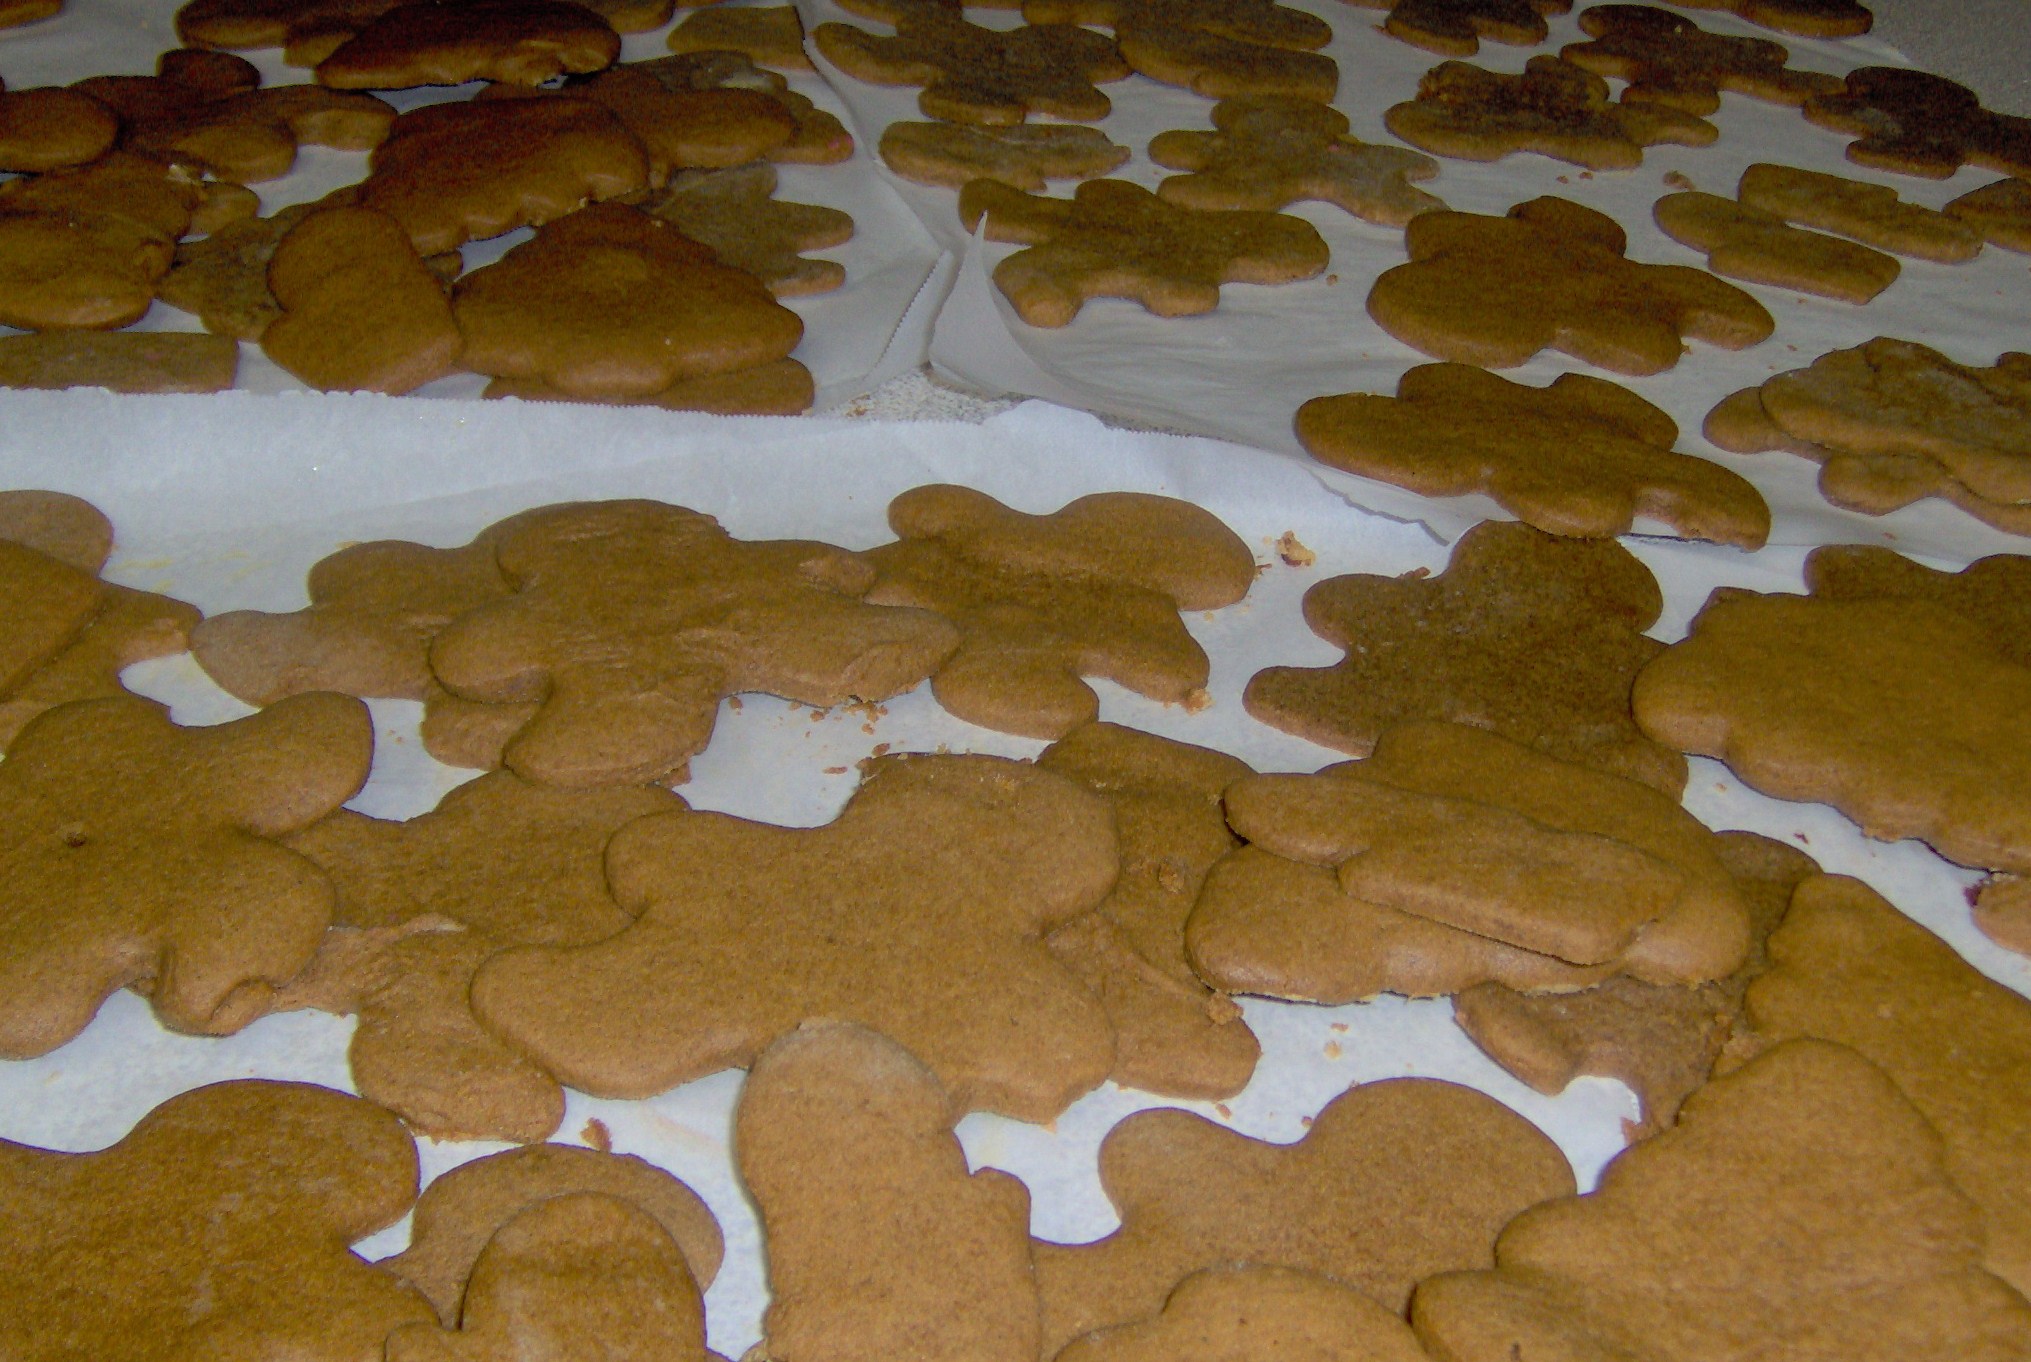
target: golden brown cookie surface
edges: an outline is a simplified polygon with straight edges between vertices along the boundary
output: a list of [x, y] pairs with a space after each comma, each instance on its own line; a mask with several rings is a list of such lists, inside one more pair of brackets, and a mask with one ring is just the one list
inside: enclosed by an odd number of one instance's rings
[[1098, 1330], [1073, 1341], [1058, 1355], [1062, 1362], [1159, 1362], [1185, 1354], [1206, 1362], [1264, 1362], [1297, 1354], [1323, 1362], [1428, 1362], [1406, 1322], [1365, 1295], [1324, 1275], [1285, 1268], [1233, 1265], [1197, 1271], [1177, 1285], [1154, 1318]]
[[807, 258], [801, 252], [828, 249], [850, 241], [855, 228], [851, 216], [833, 207], [776, 200], [777, 172], [768, 162], [754, 162], [729, 169], [680, 172], [660, 191], [642, 204], [644, 211], [675, 226], [688, 237], [711, 248], [721, 263], [754, 275], [778, 298], [829, 292], [846, 283], [846, 269], [835, 261]]
[[1846, 236], [1885, 251], [1948, 263], [1970, 259], [1981, 249], [1980, 232], [1947, 213], [1904, 202], [1891, 187], [1779, 165], [1760, 163], [1745, 168], [1736, 193], [1740, 201], [1793, 222]]
[[1653, 206], [1653, 219], [1667, 236], [1706, 255], [1706, 267], [1715, 274], [1820, 295], [1858, 304], [1870, 301], [1895, 281], [1902, 269], [1894, 257], [1858, 243], [1789, 225], [1782, 217], [1757, 207], [1696, 190], [1666, 195]]

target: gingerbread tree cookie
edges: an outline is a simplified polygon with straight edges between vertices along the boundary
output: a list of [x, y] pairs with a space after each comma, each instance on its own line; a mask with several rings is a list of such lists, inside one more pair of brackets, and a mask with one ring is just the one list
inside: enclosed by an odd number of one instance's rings
[[1401, 1311], [1416, 1281], [1440, 1270], [1486, 1265], [1499, 1227], [1525, 1206], [1572, 1191], [1572, 1172], [1555, 1145], [1518, 1116], [1478, 1092], [1432, 1079], [1399, 1079], [1356, 1086], [1329, 1103], [1296, 1145], [1265, 1144], [1178, 1109], [1130, 1115], [1109, 1133], [1100, 1149], [1100, 1178], [1122, 1221], [1120, 1230], [1096, 1243], [1076, 1246], [1035, 1244], [1036, 1273], [1044, 1311], [1044, 1353], [1049, 1356], [1079, 1334], [1156, 1315], [1175, 1287], [1191, 1273], [1226, 1262], [1248, 1262], [1320, 1273], [1361, 1291], [1389, 1310]]
[[651, 216], [670, 222], [688, 237], [713, 249], [721, 263], [754, 275], [778, 298], [823, 293], [838, 289], [846, 280], [845, 268], [834, 261], [808, 258], [801, 252], [831, 248], [850, 240], [855, 228], [851, 215], [831, 207], [776, 200], [777, 171], [764, 161], [729, 169], [679, 172], [664, 188], [641, 205]]
[[1542, 389], [1515, 383], [1466, 364], [1440, 364], [1412, 367], [1400, 380], [1396, 398], [1358, 393], [1314, 398], [1299, 408], [1294, 424], [1299, 442], [1320, 462], [1434, 497], [1485, 493], [1526, 523], [1551, 533], [1579, 537], [1612, 537], [1629, 532], [1638, 515], [1662, 523], [1681, 536], [1759, 548], [1768, 536], [1770, 513], [1760, 494], [1745, 479], [1713, 462], [1672, 451], [1678, 429], [1666, 413], [1614, 383], [1582, 375], [1564, 374]]
[[1383, 118], [1389, 131], [1418, 148], [1453, 158], [1491, 162], [1517, 151], [1533, 152], [1596, 170], [1633, 168], [1641, 163], [1644, 148], [1661, 144], [1706, 146], [1718, 136], [1712, 123], [1658, 103], [1610, 103], [1603, 78], [1552, 56], [1532, 57], [1520, 75], [1499, 74], [1458, 60], [1442, 63], [1421, 77], [1415, 99], [1389, 107]]
[[1662, 611], [1662, 596], [1648, 569], [1613, 541], [1559, 539], [1516, 522], [1482, 522], [1459, 539], [1445, 573], [1389, 578], [1359, 574], [1323, 580], [1305, 593], [1304, 614], [1314, 631], [1350, 654], [1331, 668], [1269, 667], [1251, 679], [1243, 700], [1251, 714], [1274, 726], [1356, 755], [1366, 755], [1386, 727], [1412, 719], [1443, 719], [1486, 728], [1558, 757], [1621, 774], [1675, 794], [1686, 780], [1683, 759], [1639, 733], [1630, 710], [1630, 686], [1637, 672], [1664, 648], [1643, 635]]
[[1157, 700], [1185, 703], [1207, 683], [1210, 662], [1179, 620], [1179, 610], [1213, 610], [1242, 599], [1255, 577], [1254, 559], [1243, 542], [1213, 515], [1184, 501], [1140, 493], [1102, 493], [1080, 498], [1047, 515], [1026, 515], [970, 488], [930, 484], [902, 494], [889, 505], [889, 522], [901, 541], [868, 552], [879, 577], [866, 598], [879, 604], [927, 608], [952, 621], [961, 633], [959, 648], [933, 673], [932, 689], [940, 704], [967, 721], [1028, 736], [1057, 738], [1096, 716], [1099, 698], [1080, 677], [1101, 676]]
[[1158, 165], [1191, 173], [1166, 178], [1157, 186], [1160, 198], [1187, 208], [1274, 211], [1301, 200], [1327, 201], [1367, 221], [1398, 227], [1419, 213], [1445, 207], [1444, 202], [1412, 185], [1438, 175], [1438, 165], [1429, 158], [1396, 147], [1368, 144], [1348, 135], [1349, 120], [1331, 106], [1286, 96], [1251, 96], [1222, 100], [1211, 112], [1217, 132], [1166, 131], [1152, 140], [1148, 153]]
[[1559, 54], [1566, 61], [1599, 75], [1629, 82], [1622, 96], [1624, 103], [1659, 103], [1693, 115], [1707, 115], [1719, 110], [1721, 91], [1744, 94], [1773, 103], [1796, 107], [1812, 96], [1841, 89], [1840, 77], [1790, 69], [1788, 50], [1773, 41], [1712, 34], [1673, 11], [1637, 4], [1604, 4], [1585, 9], [1578, 22], [1591, 41], [1566, 45]]
[[1079, 184], [1070, 200], [1034, 196], [990, 180], [975, 181], [961, 191], [960, 213], [970, 230], [985, 216], [987, 240], [1020, 242], [1029, 246], [998, 263], [992, 277], [1024, 322], [1034, 326], [1056, 327], [1070, 324], [1090, 297], [1122, 297], [1164, 317], [1195, 315], [1216, 308], [1223, 283], [1287, 284], [1323, 273], [1330, 253], [1313, 226], [1287, 214], [1259, 212], [1209, 212], [1177, 207], [1127, 181], [1104, 179]]
[[497, 557], [516, 594], [463, 615], [433, 639], [430, 662], [441, 683], [455, 695], [492, 704], [541, 702], [536, 715], [506, 748], [507, 764], [525, 777], [562, 786], [625, 783], [668, 776], [706, 745], [722, 696], [757, 689], [814, 705], [885, 699], [925, 678], [956, 645], [953, 627], [928, 613], [862, 603], [876, 575], [865, 557], [806, 541], [738, 541], [702, 513], [653, 501], [565, 504], [525, 514], [495, 541]]
[[1023, 0], [1023, 14], [1032, 24], [1100, 26], [1113, 31], [1123, 59], [1138, 73], [1216, 99], [1253, 94], [1278, 94], [1325, 102], [1334, 97], [1338, 82], [1337, 63], [1315, 51], [1331, 41], [1331, 27], [1312, 13], [1266, 0]]
[[361, 703], [328, 693], [296, 697], [247, 718], [210, 728], [177, 728], [154, 703], [128, 697], [64, 704], [27, 724], [0, 763], [0, 807], [5, 809], [5, 898], [0, 907], [0, 1055], [30, 1058], [77, 1035], [116, 988], [141, 986], [165, 1023], [192, 1032], [230, 1032], [261, 1014], [274, 987], [295, 975], [309, 959], [333, 911], [333, 887], [314, 865], [274, 841], [319, 819], [356, 794], [366, 778], [372, 747], [371, 723]]
[[1106, 803], [1069, 781], [1026, 765], [987, 757], [880, 758], [837, 820], [817, 829], [786, 829], [711, 813], [652, 818], [632, 823], [608, 848], [608, 873], [617, 899], [638, 921], [606, 941], [588, 946], [526, 948], [491, 959], [472, 985], [474, 1008], [490, 1028], [574, 1087], [606, 1095], [648, 1095], [721, 1069], [750, 1063], [771, 1041], [807, 1017], [837, 1017], [876, 1026], [922, 1055], [961, 1105], [1045, 1121], [1107, 1076], [1113, 1063], [1112, 1033], [1100, 1004], [1042, 943], [1048, 932], [1098, 905], [1119, 872], [1111, 813]]
[[1033, 113], [1087, 122], [1107, 117], [1112, 104], [1095, 84], [1126, 78], [1131, 71], [1106, 37], [1072, 25], [1031, 25], [1004, 31], [979, 27], [951, 12], [926, 7], [899, 15], [894, 36], [882, 37], [840, 22], [820, 24], [811, 35], [820, 53], [847, 74], [876, 84], [924, 86], [918, 105], [926, 116], [953, 122], [997, 125], [1020, 124]]
[[1965, 163], [2019, 177], [2031, 175], [2031, 119], [1994, 113], [1983, 108], [1976, 93], [1950, 80], [1921, 71], [1890, 67], [1862, 67], [1849, 72], [1843, 90], [1813, 97], [1804, 104], [1804, 116], [1811, 122], [1855, 137], [1846, 150], [1848, 159], [1864, 166], [1933, 178], [1948, 178]]
[[974, 1359], [978, 1362], [1035, 1362], [1040, 1318], [1028, 1244], [1029, 1197], [1021, 1181], [991, 1168], [973, 1172], [951, 1126], [959, 1112], [933, 1072], [894, 1041], [861, 1025], [813, 1020], [781, 1037], [756, 1060], [735, 1114], [734, 1145], [742, 1181], [760, 1213], [771, 1300], [762, 1324], [769, 1356], [848, 1362], [912, 1355]]
[[1568, 13], [1572, 7], [1571, 0], [1355, 0], [1365, 7], [1388, 10], [1383, 30], [1408, 44], [1448, 56], [1473, 56], [1483, 39], [1518, 46], [1537, 46], [1548, 37], [1547, 15]]
[[200, 1355], [286, 1356], [312, 1362], [350, 1362], [377, 1353], [391, 1330], [432, 1317], [423, 1299], [347, 1251], [349, 1245], [399, 1220], [416, 1196], [415, 1148], [395, 1117], [365, 1101], [309, 1084], [256, 1081], [221, 1083], [180, 1094], [152, 1110], [122, 1141], [94, 1153], [62, 1153], [0, 1141], [0, 1350], [26, 1362], [117, 1356], [155, 1362]]
[[1981, 1225], [1940, 1156], [1939, 1137], [1881, 1070], [1842, 1046], [1803, 1042], [1783, 1047], [1689, 1098], [1677, 1128], [1634, 1145], [1609, 1164], [1595, 1193], [1533, 1206], [1502, 1230], [1494, 1269], [1442, 1275], [1419, 1284], [1411, 1321], [1430, 1352], [1462, 1362], [1510, 1362], [1519, 1357], [1783, 1355], [1813, 1362], [1945, 1354], [2001, 1360], [2031, 1347], [2031, 1307], [1983, 1267]]
[[1497, 368], [1515, 366], [1548, 347], [1613, 371], [1642, 377], [1676, 365], [1689, 337], [1732, 350], [1757, 344], [1775, 329], [1771, 315], [1751, 295], [1698, 269], [1636, 263], [1625, 258], [1627, 236], [1612, 218], [1568, 200], [1547, 196], [1516, 205], [1503, 217], [1453, 212], [1422, 214], [1405, 229], [1410, 261], [1379, 275], [1366, 300], [1369, 313], [1384, 329], [1403, 342], [1438, 358]]

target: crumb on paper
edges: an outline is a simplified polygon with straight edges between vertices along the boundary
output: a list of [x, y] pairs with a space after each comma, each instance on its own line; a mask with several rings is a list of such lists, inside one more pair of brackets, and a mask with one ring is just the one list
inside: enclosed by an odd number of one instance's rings
[[1591, 180], [1596, 177], [1592, 171], [1581, 170], [1579, 178], [1583, 180]]
[[1350, 1029], [1348, 1023], [1338, 1022], [1330, 1023], [1329, 1029], [1338, 1034], [1347, 1034]]
[[891, 750], [891, 744], [887, 742], [882, 742], [874, 745], [870, 751], [870, 757], [879, 757], [885, 754]]
[[1803, 832], [1795, 832], [1791, 835], [1803, 845], [1810, 845], [1810, 838]]
[[602, 1153], [612, 1153], [612, 1141], [611, 1132], [604, 1122], [595, 1117], [587, 1119], [580, 1133], [580, 1137], [586, 1145]]
[[829, 775], [841, 775], [847, 773], [850, 767], [842, 765], [822, 767], [823, 773]]
[[1326, 282], [1329, 286], [1336, 285], [1340, 282], [1340, 275], [1336, 272], [1330, 273], [1326, 276]]
[[745, 707], [739, 695], [727, 697], [727, 703], [729, 708], [734, 711], [740, 711]]
[[1662, 180], [1666, 186], [1680, 190], [1691, 190], [1695, 188], [1695, 184], [1693, 180], [1682, 172], [1677, 170], [1670, 170], [1663, 173]]
[[1286, 530], [1278, 538], [1275, 546], [1278, 555], [1285, 565], [1293, 567], [1311, 567], [1317, 562], [1317, 555], [1300, 541], [1294, 531]]
[[1308, 1129], [1312, 1127], [1314, 1121], [1314, 1117], [1307, 1115], [1300, 1118], [1300, 1123], [1303, 1128]]
[[1337, 1061], [1342, 1058], [1344, 1053], [1343, 1046], [1337, 1041], [1327, 1041], [1322, 1049], [1325, 1059]]
[[1232, 1121], [1232, 1112], [1230, 1107], [1224, 1102], [1216, 1102], [1213, 1104], [1216, 1112], [1223, 1121]]
[[1196, 714], [1202, 712], [1211, 707], [1213, 700], [1209, 693], [1203, 688], [1194, 688], [1184, 697], [1183, 706], [1188, 713]]
[[1568, 185], [1572, 182], [1567, 175], [1561, 174], [1555, 177], [1557, 183], [1564, 185]]
[[1431, 576], [1431, 569], [1427, 567], [1417, 567], [1399, 575], [1397, 580], [1406, 581], [1421, 581]]
[[1208, 996], [1205, 1003], [1205, 1014], [1217, 1025], [1224, 1025], [1240, 1021], [1244, 1015], [1240, 1006], [1228, 994], [1214, 993]]

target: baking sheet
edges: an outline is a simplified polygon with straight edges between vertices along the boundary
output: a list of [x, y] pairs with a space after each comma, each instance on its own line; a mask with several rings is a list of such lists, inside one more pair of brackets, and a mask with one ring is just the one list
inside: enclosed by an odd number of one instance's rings
[[[1266, 664], [1327, 664], [1338, 652], [1310, 634], [1297, 612], [1302, 591], [1329, 574], [1443, 568], [1448, 551], [1420, 528], [1349, 508], [1294, 460], [1218, 442], [1109, 429], [1091, 416], [1030, 402], [981, 425], [778, 418], [714, 419], [641, 411], [609, 412], [589, 442], [580, 413], [562, 408], [324, 396], [128, 398], [76, 392], [13, 394], [0, 433], [0, 487], [50, 487], [92, 497], [119, 526], [112, 579], [185, 597], [207, 610], [299, 607], [306, 567], [346, 541], [395, 535], [448, 546], [513, 510], [566, 498], [648, 494], [710, 511], [739, 536], [811, 536], [858, 548], [887, 540], [883, 509], [894, 494], [927, 481], [963, 481], [1030, 511], [1047, 511], [1086, 491], [1130, 489], [1187, 497], [1218, 513], [1255, 551], [1265, 570], [1243, 604], [1185, 620], [1213, 657], [1210, 708], [1191, 714], [1099, 682], [1102, 718], [1235, 752], [1262, 770], [1312, 770], [1341, 756], [1251, 720], [1239, 703], [1247, 678]], [[1324, 1103], [1354, 1082], [1413, 1073], [1467, 1082], [1518, 1109], [1560, 1143], [1585, 1186], [1619, 1147], [1636, 1104], [1619, 1082], [1583, 1078], [1557, 1098], [1534, 1094], [1490, 1064], [1453, 1026], [1449, 1001], [1388, 999], [1340, 1008], [1245, 1001], [1265, 1054], [1250, 1088], [1227, 1104], [1169, 1102], [1107, 1084], [1046, 1128], [975, 1114], [959, 1127], [972, 1163], [1009, 1169], [1031, 1185], [1035, 1233], [1064, 1242], [1092, 1240], [1116, 1224], [1097, 1182], [1094, 1152], [1105, 1131], [1131, 1110], [1180, 1105], [1258, 1137], [1291, 1141]], [[168, 1035], [136, 997], [120, 994], [78, 1040], [39, 1060], [0, 1064], [0, 1137], [74, 1151], [106, 1146], [163, 1098], [209, 1081], [259, 1075], [350, 1087], [344, 1054], [352, 1022], [305, 1013], [271, 1017], [226, 1040]], [[718, 730], [682, 792], [696, 806], [805, 827], [829, 821], [854, 787], [853, 765], [876, 745], [1031, 756], [1044, 744], [978, 729], [943, 714], [921, 686], [871, 719], [859, 711], [816, 712], [758, 695], [722, 705]], [[571, 1096], [559, 1139], [580, 1142], [594, 1117], [610, 1130], [614, 1148], [668, 1167], [708, 1200], [728, 1237], [728, 1261], [707, 1297], [712, 1347], [733, 1358], [757, 1339], [766, 1290], [753, 1213], [735, 1180], [727, 1145], [741, 1075], [725, 1072], [640, 1103]], [[1708, 823], [1794, 838], [1831, 870], [1860, 875], [2002, 982], [2031, 993], [2031, 962], [1991, 946], [1973, 930], [1963, 892], [1974, 877], [1913, 843], [1870, 844], [1830, 809], [1777, 803], [1744, 791], [1719, 765], [1696, 759], [1687, 802]], [[1797, 590], [1802, 552], [1774, 549], [1753, 557], [1707, 546], [1640, 542], [1669, 602], [1658, 636], [1675, 638], [1714, 584]], [[442, 768], [419, 749], [415, 703], [377, 701], [374, 777], [353, 806], [384, 817], [412, 816], [471, 773]], [[129, 669], [130, 684], [171, 704], [179, 722], [210, 724], [247, 712], [180, 656]], [[423, 1140], [419, 1150], [428, 1176], [501, 1146]], [[1282, 564], [1272, 544], [1291, 531], [1319, 557], [1306, 569]], [[360, 1245], [369, 1258], [397, 1251], [407, 1240], [403, 1224]]]

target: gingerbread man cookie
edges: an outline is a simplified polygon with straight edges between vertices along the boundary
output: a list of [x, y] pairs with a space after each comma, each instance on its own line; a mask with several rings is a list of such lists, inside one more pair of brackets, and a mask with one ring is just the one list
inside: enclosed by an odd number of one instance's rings
[[1644, 148], [1662, 144], [1704, 146], [1714, 142], [1718, 131], [1704, 119], [1658, 103], [1610, 103], [1604, 78], [1553, 56], [1536, 56], [1516, 75], [1494, 73], [1465, 62], [1449, 61], [1431, 69], [1420, 80], [1415, 99], [1388, 108], [1383, 119], [1389, 131], [1420, 149], [1463, 160], [1494, 161], [1517, 151], [1533, 152], [1595, 170], [1630, 169], [1640, 164]]
[[918, 105], [927, 117], [953, 122], [992, 125], [1021, 124], [1033, 113], [1080, 121], [1095, 121], [1108, 116], [1112, 105], [1096, 84], [1127, 78], [1131, 71], [1107, 37], [1073, 25], [1029, 25], [1004, 32], [972, 24], [953, 11], [925, 8], [900, 15], [894, 36], [881, 36], [841, 23], [820, 24], [811, 35], [821, 55], [850, 76], [876, 84], [924, 86]]

